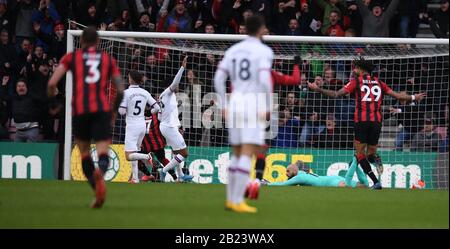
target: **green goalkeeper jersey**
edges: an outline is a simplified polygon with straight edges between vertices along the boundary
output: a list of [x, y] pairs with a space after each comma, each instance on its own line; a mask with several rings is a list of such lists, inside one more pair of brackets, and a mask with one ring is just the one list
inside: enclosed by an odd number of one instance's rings
[[[338, 176], [321, 176], [311, 173], [307, 173], [303, 171], [299, 171], [297, 175], [286, 181], [282, 182], [278, 182], [267, 184], [270, 186], [289, 186], [298, 185], [307, 186], [330, 187], [338, 187], [340, 182], [345, 182], [345, 178]], [[351, 187], [356, 187], [356, 182], [352, 180]]]

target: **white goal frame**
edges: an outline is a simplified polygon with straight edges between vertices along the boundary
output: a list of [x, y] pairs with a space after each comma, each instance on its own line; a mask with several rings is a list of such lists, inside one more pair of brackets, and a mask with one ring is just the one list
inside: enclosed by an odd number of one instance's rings
[[[415, 38], [383, 38], [361, 37], [319, 37], [297, 36], [264, 36], [262, 40], [269, 42], [301, 43], [346, 44], [352, 43], [381, 44], [404, 44], [427, 45], [449, 45], [449, 39]], [[239, 41], [245, 39], [246, 35], [211, 34], [177, 33], [166, 33], [154, 32], [150, 33], [144, 32], [130, 32], [108, 31], [99, 31], [99, 37], [124, 38], [131, 38], [178, 39], [212, 41]], [[70, 169], [72, 145], [72, 112], [71, 107], [73, 86], [72, 85], [72, 73], [68, 72], [66, 78], [66, 84], [65, 89], [66, 93], [65, 106], [66, 104], [65, 121], [64, 156], [63, 179], [67, 181], [71, 179]], [[67, 35], [67, 52], [74, 52], [74, 37], [81, 35], [82, 30], [68, 30]]]

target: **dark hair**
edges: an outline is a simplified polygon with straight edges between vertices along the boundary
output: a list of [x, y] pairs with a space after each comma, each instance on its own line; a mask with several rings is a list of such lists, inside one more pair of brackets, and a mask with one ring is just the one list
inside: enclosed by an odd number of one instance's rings
[[133, 69], [129, 73], [129, 75], [134, 82], [140, 84], [138, 83], [142, 83], [144, 75], [138, 71]]
[[26, 78], [20, 77], [22, 78], [19, 78], [16, 82], [15, 86], [18, 86], [16, 85], [20, 82], [24, 82], [26, 86], [28, 86], [28, 82]]
[[91, 26], [89, 26], [84, 29], [81, 36], [81, 39], [86, 46], [90, 46], [95, 45], [98, 39], [98, 33], [95, 27]]
[[265, 23], [264, 19], [261, 15], [255, 14], [246, 19], [245, 25], [247, 30], [247, 32], [250, 36], [254, 36], [257, 34], [261, 27], [265, 25]]
[[340, 12], [336, 10], [333, 10], [329, 13], [332, 14], [330, 13], [335, 13], [340, 17], [341, 17], [341, 13]]
[[374, 64], [373, 66], [372, 62], [366, 60], [364, 57], [360, 56], [360, 57], [354, 59], [353, 62], [355, 67], [357, 67], [370, 74], [372, 74], [372, 73], [374, 69]]

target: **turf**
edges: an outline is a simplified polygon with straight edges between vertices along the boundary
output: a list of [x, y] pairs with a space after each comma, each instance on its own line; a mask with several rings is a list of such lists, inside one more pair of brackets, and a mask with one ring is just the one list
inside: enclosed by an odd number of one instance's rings
[[156, 183], [140, 184], [108, 183], [108, 197], [105, 206], [99, 210], [93, 210], [88, 207], [93, 194], [86, 183], [69, 181], [19, 180], [0, 180], [0, 228], [445, 228], [449, 229], [449, 191], [427, 190], [398, 190], [389, 189], [377, 191], [362, 189], [315, 188], [311, 187], [262, 187], [259, 201], [250, 201], [259, 208], [258, 214], [237, 214], [224, 210], [225, 185], [175, 184], [160, 184]]

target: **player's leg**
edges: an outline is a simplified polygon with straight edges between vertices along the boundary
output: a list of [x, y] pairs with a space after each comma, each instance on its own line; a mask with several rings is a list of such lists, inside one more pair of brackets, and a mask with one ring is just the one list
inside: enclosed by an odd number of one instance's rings
[[232, 206], [232, 210], [238, 212], [246, 212], [253, 213], [257, 211], [256, 208], [247, 205], [244, 201], [244, 197], [247, 186], [250, 180], [251, 160], [252, 156], [256, 153], [258, 149], [258, 145], [254, 144], [242, 144], [240, 150], [240, 154], [237, 166], [235, 169], [234, 176], [233, 202], [234, 206]]
[[[164, 166], [166, 166], [166, 165], [171, 162], [165, 157], [165, 152], [164, 148], [158, 148], [154, 153], [154, 154], [159, 162]], [[172, 176], [172, 177], [175, 181], [177, 180], [177, 176], [174, 169], [172, 169], [167, 172]]]
[[91, 156], [90, 149], [90, 143], [88, 140], [84, 140], [77, 138], [75, 138], [75, 142], [80, 152], [81, 157], [82, 161], [82, 168], [83, 172], [89, 183], [91, 187], [95, 190], [95, 181], [93, 176], [94, 174], [95, 166], [94, 168], [94, 163]]
[[372, 127], [372, 131], [370, 133], [369, 139], [368, 143], [367, 156], [369, 163], [374, 164], [377, 170], [379, 176], [380, 178], [383, 172], [383, 165], [381, 159], [381, 157], [377, 154], [377, 150], [379, 138], [381, 131], [381, 124], [379, 123], [373, 123]]
[[184, 181], [188, 181], [192, 180], [192, 176], [188, 175], [184, 175], [181, 168], [180, 169], [180, 164], [183, 163], [188, 156], [188, 152], [186, 144], [183, 137], [179, 131], [178, 128], [174, 127], [160, 126], [161, 133], [165, 137], [167, 144], [172, 148], [174, 156], [166, 166], [162, 169], [161, 174], [162, 181], [164, 181], [165, 175], [168, 171], [173, 169], [177, 169], [177, 173], [179, 173], [180, 179]]
[[234, 190], [235, 186], [235, 170], [236, 170], [240, 155], [240, 151], [241, 149], [240, 145], [232, 145], [232, 154], [231, 156], [227, 174], [228, 176], [226, 188], [226, 201], [225, 208], [226, 210], [230, 210], [234, 204], [235, 202]]
[[373, 172], [370, 164], [367, 158], [367, 144], [370, 140], [369, 136], [372, 131], [371, 126], [371, 122], [360, 122], [355, 124], [355, 141], [354, 146], [355, 146], [357, 162], [361, 167], [365, 174], [369, 176], [375, 185], [378, 185], [378, 179]]
[[268, 145], [266, 144], [264, 145], [259, 147], [256, 155], [255, 172], [255, 176], [260, 182], [263, 178], [263, 176], [265, 168], [265, 162], [266, 154], [268, 149]]

